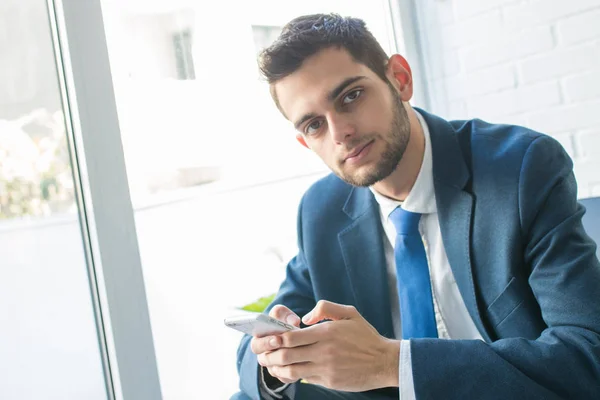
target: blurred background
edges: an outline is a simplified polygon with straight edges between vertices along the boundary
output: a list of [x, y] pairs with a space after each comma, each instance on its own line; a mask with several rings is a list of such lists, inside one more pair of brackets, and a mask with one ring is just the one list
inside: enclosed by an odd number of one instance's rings
[[[523, 125], [551, 135], [561, 142], [574, 161], [580, 199], [600, 195], [600, 0], [404, 0], [306, 0], [302, 2], [263, 0], [209, 2], [201, 0], [101, 0], [102, 16], [124, 157], [162, 394], [165, 399], [227, 398], [237, 390], [236, 350], [241, 334], [223, 327], [222, 319], [239, 311], [240, 307], [277, 290], [287, 261], [296, 253], [296, 210], [301, 196], [310, 184], [328, 172], [316, 156], [296, 144], [293, 127], [280, 115], [257, 71], [256, 54], [276, 38], [285, 22], [301, 14], [331, 12], [362, 18], [388, 53], [402, 52], [413, 68], [417, 91], [413, 104], [448, 119], [480, 118], [491, 122]], [[71, 120], [59, 74], [63, 67], [57, 54], [69, 62], [70, 55], [53, 41], [52, 8], [43, 0], [2, 0], [0, 8], [0, 294], [0, 399], [108, 399], [103, 347], [99, 345], [99, 324], [90, 276], [84, 207], [78, 200], [79, 171], [86, 168], [72, 145]]]

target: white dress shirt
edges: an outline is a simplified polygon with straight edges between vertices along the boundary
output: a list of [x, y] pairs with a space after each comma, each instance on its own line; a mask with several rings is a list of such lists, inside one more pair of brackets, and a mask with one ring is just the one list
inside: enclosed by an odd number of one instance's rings
[[[425, 141], [425, 149], [422, 164], [416, 182], [405, 200], [401, 202], [388, 198], [371, 189], [379, 205], [382, 224], [385, 232], [384, 245], [394, 332], [397, 339], [402, 338], [402, 332], [399, 299], [396, 283], [396, 270], [394, 252], [396, 229], [389, 216], [394, 209], [399, 206], [408, 211], [422, 214], [419, 224], [419, 229], [424, 245], [429, 267], [433, 300], [438, 336], [442, 339], [483, 339], [468, 312], [458, 288], [444, 248], [438, 217], [433, 181], [431, 144], [428, 126], [420, 114], [415, 111], [423, 130]], [[413, 380], [410, 347], [409, 340], [402, 340], [400, 348], [399, 381], [401, 400], [412, 400], [416, 398]]]

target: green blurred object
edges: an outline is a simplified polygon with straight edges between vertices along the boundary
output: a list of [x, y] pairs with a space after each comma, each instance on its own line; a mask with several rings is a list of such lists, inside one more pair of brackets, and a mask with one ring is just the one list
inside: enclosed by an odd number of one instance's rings
[[262, 297], [256, 301], [250, 304], [244, 306], [240, 309], [247, 311], [254, 312], [263, 312], [273, 300], [276, 294], [275, 293], [271, 295], [266, 297]]

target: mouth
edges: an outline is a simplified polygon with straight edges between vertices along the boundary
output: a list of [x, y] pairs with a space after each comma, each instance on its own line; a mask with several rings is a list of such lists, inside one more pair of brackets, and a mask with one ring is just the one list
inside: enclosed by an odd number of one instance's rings
[[352, 159], [357, 159], [364, 151], [366, 149], [375, 141], [371, 140], [363, 145], [358, 147], [350, 153], [344, 158], [344, 162], [354, 160]]

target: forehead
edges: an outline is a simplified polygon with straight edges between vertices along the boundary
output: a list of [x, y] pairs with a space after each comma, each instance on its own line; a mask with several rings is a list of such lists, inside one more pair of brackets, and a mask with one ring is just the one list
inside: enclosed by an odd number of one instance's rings
[[304, 113], [315, 112], [319, 109], [329, 106], [327, 96], [330, 91], [349, 77], [358, 76], [364, 76], [372, 80], [376, 78], [376, 74], [366, 66], [354, 60], [348, 51], [344, 49], [331, 48], [325, 49], [306, 59], [298, 70], [274, 84], [273, 88], [281, 108], [287, 119], [293, 121]]

